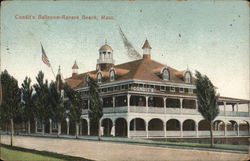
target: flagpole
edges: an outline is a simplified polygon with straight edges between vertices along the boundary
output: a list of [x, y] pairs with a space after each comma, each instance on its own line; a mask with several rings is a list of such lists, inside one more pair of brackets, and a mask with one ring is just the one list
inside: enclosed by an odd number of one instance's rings
[[55, 74], [51, 65], [50, 66], [51, 70], [55, 78], [56, 81], [56, 78]]
[[[48, 63], [44, 63], [50, 67], [56, 81], [56, 77], [51, 64], [49, 60], [48, 61]], [[45, 52], [41, 42], [40, 42], [42, 49], [42, 55], [43, 53], [46, 57], [48, 59], [48, 57]]]

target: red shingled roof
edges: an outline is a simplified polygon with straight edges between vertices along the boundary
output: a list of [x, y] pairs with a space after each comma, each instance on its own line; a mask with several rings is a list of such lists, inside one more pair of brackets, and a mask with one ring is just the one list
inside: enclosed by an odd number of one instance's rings
[[[117, 65], [116, 65], [111, 69], [114, 69], [116, 73], [116, 77], [115, 81], [127, 80], [131, 79], [146, 80], [150, 81], [167, 82], [162, 79], [161, 72], [161, 70], [166, 67], [166, 66], [158, 62], [151, 59], [141, 59], [133, 61]], [[66, 81], [69, 85], [72, 84], [74, 88], [78, 88], [83, 87], [87, 84], [83, 83], [85, 82], [85, 78], [87, 74], [91, 77], [95, 79], [98, 71], [94, 70], [95, 71], [92, 71], [76, 75], [67, 79], [66, 80]], [[178, 83], [185, 83], [183, 75], [185, 71], [179, 71], [173, 68], [169, 67], [167, 67], [170, 73], [170, 78], [169, 82]], [[108, 83], [109, 81], [109, 71], [99, 71], [102, 73], [103, 77], [103, 83]], [[195, 79], [193, 77], [193, 84]]]

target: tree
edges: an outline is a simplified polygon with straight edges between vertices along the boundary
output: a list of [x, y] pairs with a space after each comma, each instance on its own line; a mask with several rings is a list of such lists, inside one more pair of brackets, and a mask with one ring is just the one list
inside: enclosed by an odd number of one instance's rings
[[28, 125], [28, 133], [30, 133], [30, 121], [34, 119], [34, 106], [33, 91], [33, 87], [31, 85], [31, 79], [27, 77], [23, 81], [21, 90], [22, 94], [22, 104], [24, 108], [23, 110], [24, 114], [24, 120], [27, 121]]
[[53, 110], [53, 114], [52, 115], [53, 121], [57, 122], [58, 126], [58, 135], [57, 133], [58, 137], [61, 133], [61, 122], [63, 121], [65, 112], [66, 110], [63, 103], [63, 97], [61, 95], [60, 91], [58, 90], [55, 82], [51, 82], [50, 85], [50, 89], [49, 87], [50, 93], [50, 105]]
[[219, 112], [219, 109], [217, 101], [218, 101], [219, 95], [216, 94], [215, 87], [206, 75], [205, 76], [201, 75], [201, 73], [197, 71], [195, 75], [197, 79], [196, 82], [197, 95], [198, 103], [198, 110], [206, 121], [208, 121], [208, 122], [210, 126], [210, 141], [211, 147], [213, 147], [214, 140], [213, 139], [213, 123], [214, 119], [218, 116]]
[[75, 124], [76, 130], [75, 135], [77, 139], [79, 132], [79, 128], [81, 113], [83, 105], [83, 101], [80, 93], [71, 88], [69, 85], [65, 84], [64, 87], [64, 89], [65, 93], [69, 100], [70, 105], [70, 109], [69, 113], [70, 121], [74, 122]]
[[21, 110], [20, 106], [21, 98], [21, 92], [18, 86], [18, 81], [5, 70], [1, 75], [1, 79], [3, 94], [3, 100], [0, 111], [1, 113], [1, 121], [10, 121], [11, 125], [11, 147], [13, 144], [13, 138], [14, 128], [14, 124], [13, 120], [19, 116], [20, 116]]
[[52, 116], [52, 110], [53, 109], [49, 108], [50, 106], [49, 99], [49, 94], [48, 81], [46, 80], [44, 80], [44, 75], [42, 71], [40, 71], [37, 76], [36, 78], [37, 82], [34, 86], [34, 88], [36, 92], [34, 96], [35, 103], [36, 109], [36, 113], [35, 115], [37, 119], [39, 119], [42, 123], [42, 132], [44, 135], [45, 129], [44, 125], [46, 120]]
[[91, 129], [95, 135], [97, 132], [98, 136], [99, 138], [100, 136], [100, 122], [99, 122], [102, 116], [103, 116], [102, 103], [100, 99], [98, 91], [98, 87], [97, 83], [93, 78], [89, 77], [88, 85], [89, 87], [89, 93], [90, 107], [89, 114]]

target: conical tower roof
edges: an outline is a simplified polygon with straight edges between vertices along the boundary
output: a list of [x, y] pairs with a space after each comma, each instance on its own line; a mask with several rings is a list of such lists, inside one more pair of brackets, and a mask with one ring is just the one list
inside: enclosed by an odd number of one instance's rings
[[149, 48], [147, 49], [152, 49], [147, 39], [146, 40], [142, 48], [142, 49]]
[[79, 69], [78, 65], [77, 64], [75, 60], [74, 66], [73, 64], [72, 69]]

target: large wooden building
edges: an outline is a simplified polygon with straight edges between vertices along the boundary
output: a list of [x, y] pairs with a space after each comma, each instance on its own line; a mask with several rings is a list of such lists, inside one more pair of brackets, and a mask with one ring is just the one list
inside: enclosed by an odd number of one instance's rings
[[[78, 65], [75, 63], [72, 68], [73, 72], [71, 77], [66, 79], [67, 83], [76, 90], [82, 93], [85, 101], [82, 110], [80, 129], [79, 135], [90, 135], [90, 125], [88, 115], [89, 104], [88, 95], [89, 88], [87, 84], [89, 77], [96, 79], [99, 85], [99, 90], [103, 105], [103, 115], [101, 121], [102, 134], [106, 136], [139, 137], [196, 137], [209, 136], [209, 129], [208, 124], [197, 110], [197, 104], [195, 80], [192, 72], [188, 69], [181, 71], [175, 69], [169, 66], [164, 65], [156, 61], [151, 58], [151, 47], [147, 39], [143, 46], [143, 58], [122, 64], [115, 65], [113, 57], [113, 49], [107, 44], [103, 45], [99, 50], [99, 56], [95, 70], [89, 72], [78, 74]], [[220, 113], [214, 122], [214, 136], [249, 136], [250, 132], [249, 128], [250, 118], [250, 113], [249, 100], [237, 99], [233, 98], [221, 97], [219, 99]], [[67, 130], [65, 133], [70, 134], [70, 119], [66, 120]], [[242, 111], [243, 106], [249, 110]]]

